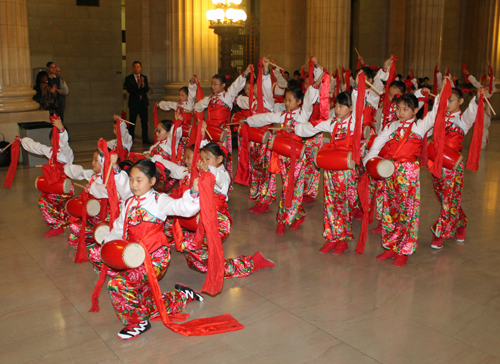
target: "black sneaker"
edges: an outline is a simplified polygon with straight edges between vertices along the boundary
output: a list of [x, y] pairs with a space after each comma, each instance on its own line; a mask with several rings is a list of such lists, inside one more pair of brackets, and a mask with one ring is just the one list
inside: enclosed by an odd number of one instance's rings
[[121, 340], [131, 340], [136, 338], [140, 335], [147, 331], [151, 328], [151, 324], [146, 320], [147, 321], [142, 321], [139, 323], [135, 323], [126, 325], [117, 335]]
[[182, 284], [178, 283], [176, 284], [175, 285], [175, 289], [179, 290], [185, 294], [187, 299], [187, 302], [198, 301], [203, 301], [204, 297], [198, 292]]

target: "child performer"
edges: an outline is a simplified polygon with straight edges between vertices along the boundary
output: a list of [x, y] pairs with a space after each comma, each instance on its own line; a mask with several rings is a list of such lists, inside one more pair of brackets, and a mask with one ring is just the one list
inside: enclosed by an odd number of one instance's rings
[[383, 199], [382, 214], [382, 242], [385, 252], [376, 257], [382, 261], [391, 258], [396, 258], [393, 264], [400, 267], [405, 265], [409, 256], [415, 252], [417, 246], [420, 200], [420, 187], [419, 174], [420, 168], [418, 159], [420, 155], [426, 133], [433, 127], [438, 112], [439, 96], [436, 100], [436, 105], [423, 120], [415, 121], [415, 116], [418, 111], [418, 100], [413, 94], [405, 94], [398, 99], [396, 106], [396, 113], [399, 120], [388, 125], [375, 140], [370, 150], [363, 160], [364, 166], [372, 158], [378, 156], [382, 148], [387, 144], [389, 148], [387, 154], [380, 157], [392, 160], [395, 166], [395, 171], [391, 177], [384, 179], [381, 186]]
[[[85, 229], [85, 240], [87, 247], [91, 248], [95, 241], [93, 237], [94, 228], [98, 223], [109, 220], [109, 206], [107, 206], [108, 193], [105, 184], [104, 178], [102, 175], [102, 171], [104, 164], [104, 153], [98, 149], [93, 154], [92, 165], [92, 169], [84, 169], [81, 165], [65, 164], [64, 169], [65, 173], [69, 178], [79, 180], [87, 180], [88, 183], [82, 193], [87, 193], [100, 202], [102, 214], [92, 217], [87, 217]], [[124, 171], [120, 171], [116, 162], [119, 157], [115, 154], [110, 156], [113, 166], [115, 182], [119, 198], [124, 200], [132, 196], [130, 191], [128, 174]], [[71, 232], [67, 242], [75, 249], [77, 249], [83, 221], [80, 219], [72, 218], [70, 225]]]
[[[51, 229], [42, 236], [48, 238], [63, 234], [65, 228], [69, 222], [69, 216], [64, 208], [66, 203], [73, 195], [74, 191], [72, 186], [70, 193], [66, 195], [62, 195], [42, 192], [41, 196], [38, 202], [38, 206], [46, 223]], [[52, 157], [53, 151], [53, 147], [49, 147], [37, 142], [27, 137], [20, 139], [22, 147], [28, 152], [40, 155], [44, 155], [50, 160], [57, 160], [57, 162], [64, 164], [73, 162], [74, 157], [73, 152], [68, 143], [69, 139], [68, 134], [59, 118], [52, 118], [53, 124], [58, 129], [58, 149], [57, 156]], [[55, 137], [51, 129], [49, 136], [51, 143]]]
[[[485, 88], [486, 92], [486, 96], [489, 101], [492, 97], [495, 90], [496, 84], [496, 80], [491, 69], [490, 70], [490, 75], [486, 75], [481, 77], [481, 82], [478, 82], [476, 78], [472, 75], [465, 69], [464, 72], [468, 77], [468, 81], [475, 87], [478, 89]], [[483, 135], [482, 145], [481, 148], [485, 149], [488, 142], [489, 131], [489, 127], [491, 124], [491, 111], [488, 106], [485, 110], [484, 120]]]
[[[165, 159], [172, 161], [172, 132], [173, 122], [170, 120], [161, 120], [158, 124], [155, 130], [157, 141], [149, 150], [150, 151], [143, 153], [148, 157], [160, 156]], [[176, 181], [172, 179], [166, 180], [160, 175], [156, 189], [160, 192], [167, 192], [172, 189]], [[182, 134], [182, 128], [176, 128], [176, 144], [174, 148], [177, 150]], [[179, 118], [183, 116], [177, 115]]]
[[[269, 172], [268, 167], [271, 157], [272, 152], [269, 147], [269, 143], [257, 143], [249, 140], [248, 149], [243, 150], [242, 139], [240, 136], [239, 153], [239, 163], [238, 168], [246, 168], [241, 162], [247, 160], [249, 170], [247, 176], [249, 175], [249, 180], [241, 182], [246, 185], [250, 184], [250, 199], [256, 202], [255, 206], [248, 211], [258, 214], [269, 212], [269, 207], [276, 199], [276, 178], [273, 173]], [[271, 88], [272, 88], [269, 72], [269, 60], [266, 58], [262, 58], [262, 75], [257, 76], [262, 78], [262, 108], [261, 113], [269, 113], [274, 107], [274, 101]], [[256, 81], [252, 87], [248, 81], [247, 84], [248, 88], [253, 87], [252, 100], [251, 108], [249, 96], [238, 96], [237, 101], [238, 106], [243, 110], [249, 110], [247, 117], [259, 113], [258, 90], [258, 84]], [[238, 171], [236, 178], [245, 173]], [[264, 126], [262, 130], [267, 131], [270, 126]], [[244, 159], [242, 155], [248, 155], [248, 158]], [[236, 182], [241, 183], [237, 179]]]
[[[116, 137], [117, 135], [117, 123], [119, 123], [120, 133], [123, 148], [127, 151], [125, 157], [127, 157], [131, 150], [133, 143], [133, 139], [129, 132], [127, 127], [127, 123], [123, 120], [117, 115], [114, 115], [113, 126], [113, 132]], [[116, 138], [111, 140], [107, 141], [108, 148], [111, 150], [118, 148], [118, 142]]]
[[[179, 89], [179, 98], [178, 102], [166, 101], [162, 101], [158, 103], [158, 107], [164, 111], [175, 110], [176, 115], [182, 115], [181, 123], [182, 121], [182, 127], [190, 128], [192, 121], [192, 112], [196, 98], [197, 86], [195, 82], [195, 77], [192, 77], [190, 81], [189, 88], [185, 86]], [[182, 160], [184, 153], [184, 151], [189, 141], [189, 137], [182, 136], [179, 143], [179, 147], [175, 163]], [[173, 121], [179, 124], [177, 119]]]
[[[309, 135], [303, 141], [306, 147], [305, 152], [305, 177], [303, 202], [305, 203], [314, 201], [318, 194], [320, 175], [320, 169], [314, 164], [314, 156], [321, 147], [323, 143], [323, 133], [317, 133], [313, 135]], [[311, 82], [318, 78], [321, 74], [323, 68], [319, 65], [316, 57], [312, 57], [310, 61], [309, 71], [305, 76], [303, 84], [303, 91], [307, 90]], [[319, 96], [312, 106], [312, 113], [308, 121], [314, 125], [320, 122], [320, 99]], [[309, 78], [309, 72], [313, 71], [313, 75]]]
[[[219, 232], [222, 243], [228, 238], [232, 221], [227, 206], [229, 186], [231, 181], [230, 177], [225, 168], [226, 156], [224, 152], [218, 144], [214, 143], [210, 143], [201, 148], [200, 159], [197, 164], [197, 168], [206, 172], [209, 171], [214, 174], [216, 182], [215, 187], [217, 216]], [[246, 277], [256, 270], [276, 266], [273, 262], [264, 258], [261, 252], [257, 252], [252, 256], [247, 256], [243, 255], [237, 258], [225, 260], [224, 269], [224, 279]], [[200, 250], [194, 245], [195, 232], [184, 231], [181, 248], [185, 256], [187, 263], [190, 268], [203, 273], [207, 273], [209, 252], [205, 238]]]
[[[181, 199], [176, 200], [157, 192], [153, 188], [156, 182], [157, 174], [155, 164], [148, 160], [141, 160], [134, 165], [130, 172], [130, 187], [134, 196], [122, 204], [120, 216], [114, 223], [111, 231], [105, 237], [104, 244], [114, 240], [127, 240], [131, 242], [140, 241], [147, 249], [146, 253], [150, 255], [152, 263], [157, 279], [161, 279], [165, 274], [170, 260], [170, 253], [163, 230], [163, 224], [167, 216], [172, 214], [187, 217], [194, 215], [199, 211], [199, 203], [197, 181], [194, 181], [192, 190], [185, 192]], [[119, 271], [106, 267], [106, 273], [112, 277], [108, 284], [108, 292], [113, 306], [118, 317], [125, 327], [118, 333], [118, 337], [123, 340], [132, 340], [152, 328], [149, 319], [157, 309], [152, 299], [152, 292], [146, 272], [146, 268], [143, 264], [137, 268]], [[185, 286], [177, 284], [175, 290], [162, 295], [168, 314], [179, 313], [190, 301], [202, 301], [203, 297], [197, 292]]]
[[[357, 174], [356, 169], [352, 169], [336, 171], [324, 169], [324, 231], [323, 235], [326, 242], [319, 252], [326, 253], [332, 250], [334, 254], [341, 254], [348, 249], [347, 242], [353, 240], [352, 227], [353, 213], [357, 200]], [[352, 98], [350, 92], [342, 92], [335, 98], [335, 117], [321, 122], [315, 126], [311, 123], [295, 125], [295, 133], [302, 137], [308, 137], [319, 132], [331, 132], [331, 149], [346, 150], [352, 150], [356, 118], [353, 109], [357, 96], [357, 90], [353, 90]]]
[[[305, 219], [305, 212], [302, 204], [305, 179], [304, 167], [306, 162], [304, 157], [296, 159], [293, 153], [291, 158], [273, 153], [270, 165], [273, 173], [281, 173], [283, 185], [277, 217], [277, 234], [282, 236], [285, 232], [287, 224], [292, 229], [298, 229]], [[312, 106], [314, 102], [319, 95], [317, 83], [308, 88], [305, 97], [301, 88], [296, 88], [287, 90], [285, 96], [285, 103], [286, 111], [255, 115], [247, 119], [246, 121], [250, 127], [260, 127], [275, 123], [281, 123], [283, 128], [277, 135], [288, 140], [302, 141], [302, 139], [294, 133], [296, 125], [300, 123], [307, 123], [312, 112]], [[322, 76], [316, 81], [320, 84]]]
[[[461, 203], [464, 181], [464, 164], [463, 160], [455, 171], [442, 167], [442, 174], [440, 178], [432, 175], [434, 189], [438, 198], [441, 203], [441, 210], [439, 218], [432, 226], [433, 238], [431, 247], [435, 249], [443, 249], [443, 239], [449, 239], [453, 237], [459, 242], [464, 242], [467, 223], [467, 219], [461, 207]], [[445, 145], [461, 153], [463, 139], [475, 122], [478, 109], [477, 101], [481, 92], [487, 97], [487, 92], [482, 88], [478, 93], [478, 97], [471, 100], [466, 111], [462, 114], [460, 108], [464, 101], [462, 90], [453, 87], [452, 95], [448, 101], [445, 130]]]
[[223, 129], [227, 132], [226, 139], [221, 145], [228, 150], [228, 155], [226, 168], [230, 176], [233, 177], [232, 168], [232, 144], [230, 128], [225, 125], [230, 121], [231, 112], [234, 100], [244, 87], [246, 82], [246, 78], [250, 73], [250, 69], [251, 65], [249, 65], [243, 74], [236, 79], [226, 92], [225, 90], [226, 84], [225, 76], [220, 74], [213, 75], [211, 85], [212, 95], [204, 98], [194, 105], [194, 112], [202, 112], [208, 108], [208, 118], [207, 123], [209, 126], [216, 127]]

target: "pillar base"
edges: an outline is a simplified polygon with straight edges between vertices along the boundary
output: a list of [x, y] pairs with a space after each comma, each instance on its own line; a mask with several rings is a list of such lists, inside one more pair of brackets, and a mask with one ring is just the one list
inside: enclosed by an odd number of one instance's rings
[[35, 90], [28, 86], [18, 85], [20, 86], [10, 86], [4, 87], [0, 86], [0, 113], [13, 112], [22, 112], [38, 110], [40, 106], [32, 97], [36, 94]]
[[50, 122], [50, 115], [49, 111], [43, 110], [35, 110], [37, 111], [17, 112], [0, 112], [0, 133], [4, 134], [6, 141], [12, 141], [16, 135], [19, 135], [19, 127], [16, 123], [28, 122], [45, 121]]

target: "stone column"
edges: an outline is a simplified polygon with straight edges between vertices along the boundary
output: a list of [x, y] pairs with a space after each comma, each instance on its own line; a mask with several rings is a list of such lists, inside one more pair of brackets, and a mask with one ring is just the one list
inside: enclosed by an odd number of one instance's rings
[[304, 30], [306, 27], [307, 19], [305, 15], [307, 11], [307, 1], [303, 0], [273, 0], [273, 1], [260, 1], [260, 57], [269, 56], [275, 60], [278, 65], [289, 71], [291, 77], [293, 76], [293, 72], [304, 64], [307, 58], [306, 49], [306, 33]]
[[196, 74], [202, 85], [207, 88], [206, 93], [212, 77], [218, 70], [218, 38], [209, 27], [209, 22], [206, 17], [206, 11], [215, 8], [211, 0], [167, 0], [167, 62], [166, 66], [167, 76], [167, 82], [165, 89], [168, 95], [177, 95], [180, 87], [187, 86], [191, 77]]
[[0, 0], [0, 109], [0, 113], [31, 111], [39, 109], [39, 104], [32, 99], [35, 92], [32, 88], [30, 61], [30, 55], [26, 0]]
[[349, 67], [351, 16], [351, 0], [307, 0], [307, 55], [317, 57], [320, 64], [331, 71], [337, 66]]
[[[415, 0], [406, 2], [405, 60], [403, 72], [405, 77], [411, 68], [417, 77], [423, 77], [427, 76], [432, 79], [434, 71], [435, 65], [440, 63], [443, 31], [443, 23], [445, 0]], [[441, 72], [444, 72], [445, 65], [441, 65]]]

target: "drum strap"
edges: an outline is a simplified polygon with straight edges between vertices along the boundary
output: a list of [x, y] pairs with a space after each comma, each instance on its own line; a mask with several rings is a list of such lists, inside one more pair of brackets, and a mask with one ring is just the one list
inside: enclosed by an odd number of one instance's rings
[[403, 125], [403, 129], [405, 130], [404, 136], [403, 137], [398, 144], [398, 147], [392, 157], [393, 160], [394, 158], [402, 147], [408, 138], [411, 133], [413, 122], [409, 122], [411, 123], [406, 123]]

